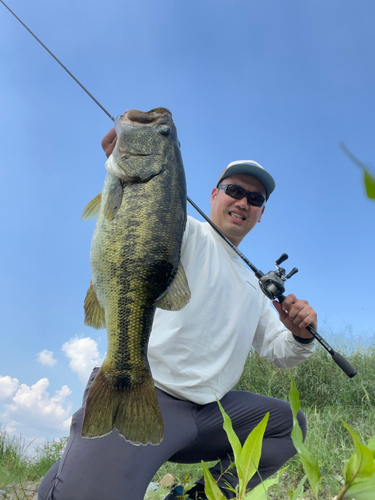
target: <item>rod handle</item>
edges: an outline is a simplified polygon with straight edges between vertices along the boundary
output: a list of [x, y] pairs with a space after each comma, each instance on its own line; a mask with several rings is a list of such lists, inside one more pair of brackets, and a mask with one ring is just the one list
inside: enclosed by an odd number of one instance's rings
[[332, 358], [339, 367], [343, 370], [346, 375], [350, 378], [354, 377], [357, 373], [357, 370], [341, 355], [337, 352], [335, 352], [332, 356]]
[[[310, 324], [307, 328], [308, 330], [320, 343], [329, 353], [332, 357], [335, 362], [349, 378], [353, 377], [357, 374], [357, 370], [340, 354], [333, 349], [319, 334]], [[283, 294], [278, 297], [279, 302], [282, 303], [286, 298]]]

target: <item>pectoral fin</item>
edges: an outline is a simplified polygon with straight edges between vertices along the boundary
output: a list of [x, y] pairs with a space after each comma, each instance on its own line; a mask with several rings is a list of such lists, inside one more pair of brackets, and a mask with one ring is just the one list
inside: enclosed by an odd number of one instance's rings
[[178, 270], [174, 279], [163, 295], [155, 301], [155, 306], [161, 309], [172, 311], [176, 311], [180, 310], [187, 305], [191, 297], [191, 293], [183, 266], [180, 261], [179, 265]]
[[102, 195], [100, 192], [97, 196], [88, 203], [83, 212], [81, 218], [82, 220], [86, 220], [95, 218], [98, 214], [100, 210], [101, 199]]
[[106, 324], [105, 319], [105, 311], [101, 307], [99, 303], [91, 282], [90, 281], [90, 286], [87, 292], [86, 297], [84, 303], [85, 317], [84, 324], [88, 326], [92, 327], [96, 329], [105, 328]]
[[105, 206], [104, 211], [104, 216], [110, 221], [114, 219], [121, 205], [123, 196], [123, 181], [117, 178], [112, 176], [110, 185], [108, 191], [108, 195]]

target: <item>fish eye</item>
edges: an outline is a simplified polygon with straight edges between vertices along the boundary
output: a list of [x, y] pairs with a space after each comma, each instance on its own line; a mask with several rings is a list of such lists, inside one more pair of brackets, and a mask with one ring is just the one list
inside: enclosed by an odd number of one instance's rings
[[165, 136], [168, 136], [170, 134], [171, 128], [166, 125], [162, 125], [158, 127], [158, 129], [159, 133]]

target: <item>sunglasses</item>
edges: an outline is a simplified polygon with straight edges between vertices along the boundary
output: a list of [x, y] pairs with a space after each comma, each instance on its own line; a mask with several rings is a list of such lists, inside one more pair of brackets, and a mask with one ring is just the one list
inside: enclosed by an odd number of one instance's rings
[[245, 195], [247, 198], [248, 204], [257, 207], [262, 207], [266, 200], [264, 196], [259, 193], [255, 192], [251, 192], [246, 190], [240, 186], [233, 184], [229, 184], [225, 185], [221, 185], [217, 188], [224, 190], [225, 194], [237, 200], [241, 200]]

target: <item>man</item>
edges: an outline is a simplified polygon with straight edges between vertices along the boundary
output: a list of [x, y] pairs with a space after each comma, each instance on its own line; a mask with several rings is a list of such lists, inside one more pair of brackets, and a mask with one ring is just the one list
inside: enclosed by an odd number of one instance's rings
[[[288, 368], [303, 362], [312, 352], [313, 338], [306, 328], [310, 323], [316, 328], [316, 314], [308, 303], [290, 295], [281, 304], [273, 302], [281, 320], [259, 288], [256, 277], [243, 265], [234, 251], [209, 225], [188, 217], [181, 250], [181, 260], [187, 276], [192, 295], [190, 303], [179, 312], [156, 311], [148, 351], [148, 355], [164, 423], [165, 437], [160, 445], [135, 446], [125, 441], [116, 430], [104, 437], [96, 439], [82, 439], [83, 407], [73, 415], [70, 438], [62, 459], [49, 470], [39, 490], [39, 500], [142, 500], [149, 482], [165, 461], [188, 463], [219, 460], [210, 470], [216, 480], [221, 475], [218, 484], [227, 498], [233, 498], [233, 493], [224, 488], [228, 482], [234, 488], [237, 481], [235, 469], [225, 473], [231, 461], [229, 443], [222, 427], [223, 421], [216, 401], [217, 397], [232, 420], [233, 427], [242, 443], [268, 411], [270, 415], [264, 438], [258, 473], [265, 479], [275, 472], [296, 452], [290, 437], [293, 423], [290, 407], [287, 402], [243, 391], [232, 391], [240, 377], [250, 349], [254, 347], [260, 355], [281, 368]], [[255, 161], [237, 161], [227, 165], [211, 195], [211, 219], [236, 247], [263, 217], [265, 204], [275, 187], [274, 179]], [[107, 157], [111, 154], [116, 141], [116, 135], [113, 128], [102, 141]], [[191, 499], [205, 499], [203, 477], [188, 493]], [[182, 493], [182, 487], [175, 487], [165, 499], [174, 500]], [[97, 367], [92, 373], [84, 395], [84, 401], [97, 372]], [[305, 436], [307, 423], [301, 411], [298, 417]], [[256, 474], [248, 484], [251, 488], [260, 483]]]

